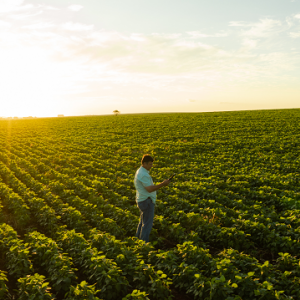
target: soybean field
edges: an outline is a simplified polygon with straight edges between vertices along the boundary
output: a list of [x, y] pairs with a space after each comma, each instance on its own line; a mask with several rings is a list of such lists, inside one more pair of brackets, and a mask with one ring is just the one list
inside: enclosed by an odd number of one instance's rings
[[[132, 299], [217, 300], [300, 299], [300, 109], [196, 113], [149, 114], [6, 120], [0, 120], [0, 299], [82, 299], [127, 300]], [[155, 212], [154, 225], [147, 245], [134, 237], [139, 219], [139, 211], [135, 202], [134, 176], [144, 154], [150, 154], [156, 159], [150, 173], [156, 185], [176, 173], [170, 185], [158, 191]]]

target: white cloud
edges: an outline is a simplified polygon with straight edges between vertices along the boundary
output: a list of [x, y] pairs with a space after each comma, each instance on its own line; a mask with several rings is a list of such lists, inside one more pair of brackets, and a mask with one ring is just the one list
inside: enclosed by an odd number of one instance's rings
[[[282, 32], [286, 39], [289, 31], [293, 31], [296, 38], [297, 30], [294, 26], [287, 30], [280, 21], [269, 19], [264, 19], [257, 22], [232, 22], [228, 25], [235, 28], [220, 30], [207, 34], [201, 31], [191, 31], [184, 33], [154, 33], [150, 34], [136, 33], [126, 33], [114, 31], [98, 30], [92, 25], [72, 22], [64, 19], [66, 11], [46, 11], [46, 6], [38, 5], [31, 10], [18, 12], [20, 18], [15, 18], [13, 30], [4, 30], [0, 32], [0, 52], [2, 47], [38, 48], [56, 66], [61, 66], [62, 73], [71, 84], [65, 93], [91, 93], [96, 95], [100, 85], [102, 89], [107, 86], [111, 87], [110, 91], [114, 92], [116, 85], [125, 86], [138, 86], [142, 89], [147, 88], [159, 90], [185, 92], [192, 91], [201, 91], [206, 88], [214, 89], [221, 85], [237, 86], [239, 84], [257, 83], [263, 85], [264, 80], [278, 80], [284, 67], [291, 69], [299, 64], [300, 58], [288, 51], [290, 58], [283, 53], [273, 50], [272, 46], [278, 42], [278, 34]], [[268, 37], [268, 43], [265, 49], [265, 55], [260, 55], [258, 45]], [[197, 99], [198, 95], [186, 95], [184, 99], [188, 99], [192, 102]], [[212, 43], [209, 39], [201, 39], [212, 37], [227, 37], [229, 38], [216, 40]], [[234, 40], [233, 46], [226, 47], [224, 42], [230, 43]], [[10, 28], [2, 21], [0, 27]], [[44, 14], [38, 15], [42, 9]]]
[[235, 21], [231, 21], [230, 23], [229, 21], [229, 26], [236, 27], [249, 27], [252, 25], [250, 24], [245, 22]]
[[75, 12], [82, 10], [80, 9], [83, 9], [83, 6], [74, 4], [69, 6], [68, 5], [68, 9], [72, 11], [76, 11]]
[[293, 24], [290, 17], [287, 17], [284, 23], [282, 21], [268, 18], [262, 19], [255, 23], [251, 22], [240, 22], [234, 21], [229, 23], [229, 26], [234, 27], [240, 28], [240, 30], [235, 32], [241, 37], [242, 50], [240, 51], [247, 52], [259, 49], [263, 45], [267, 45], [268, 43], [272, 44], [275, 36], [277, 37], [281, 34], [286, 32], [288, 28], [292, 28]]
[[294, 24], [293, 19], [291, 17], [287, 17], [286, 20], [286, 22], [289, 28], [291, 28]]
[[[215, 82], [232, 80], [236, 83], [251, 81], [272, 76], [278, 73], [278, 65], [294, 66], [296, 65], [278, 53], [268, 57], [264, 55], [258, 59], [257, 55], [249, 53], [247, 54], [230, 52], [210, 45], [191, 40], [189, 34], [176, 34], [171, 39], [169, 35], [157, 34], [123, 34], [116, 32], [90, 30], [87, 35], [74, 32], [71, 37], [68, 35], [64, 36], [59, 33], [48, 37], [35, 33], [33, 37], [39, 40], [45, 39], [45, 45], [53, 51], [51, 55], [57, 62], [75, 62], [81, 65], [86, 71], [82, 73], [87, 81], [107, 82], [124, 84], [135, 83], [139, 85], [146, 85], [155, 88], [174, 89], [175, 84], [181, 91], [191, 85], [196, 86], [196, 82], [201, 82], [201, 86], [213, 86]], [[250, 50], [256, 47], [258, 40], [249, 38], [243, 40], [245, 46]]]
[[[280, 32], [284, 30], [284, 26], [280, 20], [276, 20], [265, 18], [267, 19], [262, 19], [258, 22], [255, 23], [239, 22], [234, 21], [229, 23], [229, 26], [236, 27], [241, 27], [243, 28], [240, 33], [240, 35], [245, 37], [252, 38], [256, 38], [269, 37]], [[292, 26], [292, 23], [289, 17], [288, 19], [287, 17], [286, 21], [289, 26]]]
[[158, 39], [160, 38], [170, 40], [172, 40], [180, 38], [183, 35], [179, 33], [166, 34], [164, 33], [152, 33], [151, 36]]
[[143, 35], [140, 34], [138, 39], [134, 38], [132, 38], [133, 36], [133, 34], [132, 34], [128, 37], [117, 32], [107, 31], [102, 30], [100, 31], [94, 31], [90, 33], [89, 34], [87, 37], [90, 43], [90, 46], [100, 46], [105, 44], [108, 43], [125, 40], [134, 40], [138, 41], [138, 40], [142, 39]]
[[274, 33], [278, 31], [278, 29], [281, 29], [281, 25], [282, 25], [281, 21], [269, 19], [263, 19], [258, 22], [251, 25], [249, 30], [247, 30], [243, 31], [242, 35], [256, 38], [265, 37], [267, 37]]
[[42, 29], [47, 29], [52, 28], [57, 26], [52, 23], [42, 22], [39, 23], [31, 24], [30, 25], [22, 26], [22, 28], [29, 29], [37, 29], [35, 30]]
[[130, 36], [130, 39], [137, 41], [145, 41], [145, 39], [142, 34], [134, 33], [133, 32]]
[[0, 29], [7, 29], [11, 27], [11, 23], [10, 23], [3, 21], [0, 20]]
[[300, 14], [298, 14], [294, 16], [295, 17], [293, 18], [300, 19]]
[[53, 10], [58, 11], [59, 9], [55, 7], [49, 6], [44, 6], [45, 9], [49, 10]]
[[10, 19], [17, 20], [31, 19], [31, 18], [42, 14], [43, 12], [42, 10], [38, 10], [38, 11], [30, 13], [23, 14], [25, 13], [11, 14], [9, 17]]
[[36, 7], [32, 4], [27, 4], [25, 5], [18, 6], [13, 10], [19, 11], [23, 11], [33, 9]]
[[257, 47], [258, 41], [254, 39], [249, 39], [247, 38], [243, 40], [242, 45], [245, 47], [249, 49], [253, 49]]
[[300, 36], [300, 32], [290, 32], [289, 35], [291, 38], [299, 38]]
[[278, 69], [288, 69], [293, 68], [292, 66], [293, 62], [293, 58], [287, 53], [277, 52], [269, 52], [271, 53], [264, 54], [260, 54], [259, 57], [258, 57], [261, 62], [266, 63], [269, 65], [276, 65]]
[[67, 22], [61, 26], [64, 30], [75, 31], [88, 31], [93, 30], [94, 26], [95, 25], [88, 25], [80, 23]]
[[0, 13], [3, 12], [8, 12], [14, 10], [20, 6], [24, 1], [25, 0], [1, 0], [0, 3]]
[[190, 31], [192, 32], [187, 32], [191, 37], [191, 38], [195, 39], [199, 38], [216, 37], [224, 37], [228, 36], [228, 33], [224, 32], [217, 33], [213, 34], [204, 34], [198, 31]]

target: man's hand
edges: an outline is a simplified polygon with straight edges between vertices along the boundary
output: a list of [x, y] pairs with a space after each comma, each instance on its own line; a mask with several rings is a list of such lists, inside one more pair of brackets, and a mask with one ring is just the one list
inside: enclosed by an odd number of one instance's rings
[[162, 182], [163, 186], [168, 186], [170, 184], [171, 180], [167, 179]]
[[154, 185], [145, 187], [146, 190], [150, 193], [156, 191], [162, 187], [169, 185], [169, 184], [171, 181], [167, 179], [168, 180], [165, 180], [161, 183], [157, 185]]

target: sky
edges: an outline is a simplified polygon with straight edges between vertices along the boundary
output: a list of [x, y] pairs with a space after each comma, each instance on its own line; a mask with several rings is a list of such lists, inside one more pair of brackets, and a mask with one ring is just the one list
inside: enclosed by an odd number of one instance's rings
[[0, 117], [22, 117], [27, 116], [54, 117], [61, 113], [66, 116], [110, 114], [116, 109], [123, 113], [182, 112], [196, 112], [259, 109], [300, 108], [300, 0], [131, 0], [0, 0]]

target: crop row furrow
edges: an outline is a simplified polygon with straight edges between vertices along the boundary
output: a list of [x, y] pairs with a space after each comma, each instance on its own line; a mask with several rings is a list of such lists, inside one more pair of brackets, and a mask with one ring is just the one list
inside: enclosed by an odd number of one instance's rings
[[[161, 216], [157, 217], [155, 223], [161, 233], [167, 232], [169, 237], [173, 238], [177, 242], [183, 242], [187, 236], [195, 241], [195, 231], [199, 236], [200, 238], [213, 245], [218, 247], [223, 246], [228, 247], [230, 246], [236, 249], [250, 251], [258, 245], [264, 248], [269, 248], [272, 253], [276, 253], [290, 249], [291, 253], [298, 251], [297, 240], [295, 240], [295, 234], [291, 237], [282, 237], [277, 233], [271, 230], [263, 225], [257, 224], [252, 225], [251, 222], [241, 224], [243, 230], [238, 226], [231, 228], [222, 227], [222, 229], [218, 226], [214, 224], [208, 224], [201, 215], [193, 213], [186, 214], [182, 211], [174, 212], [170, 222]], [[114, 218], [123, 224], [125, 222], [125, 228], [129, 228], [133, 232], [129, 232], [129, 234], [133, 235], [135, 230], [134, 225], [134, 220], [130, 217], [126, 216], [126, 212], [117, 210], [109, 204], [101, 205], [101, 211]], [[78, 208], [78, 201], [83, 202], [77, 197], [70, 200], [73, 197], [66, 197], [72, 204], [77, 203]], [[248, 232], [255, 233], [258, 229], [260, 234], [251, 236]], [[61, 198], [65, 196], [65, 192], [63, 187], [60, 188], [64, 195], [60, 194]], [[99, 207], [99, 197], [95, 200]], [[181, 224], [173, 223], [179, 220]], [[187, 229], [191, 230], [195, 230], [187, 233]], [[299, 239], [299, 235], [296, 233], [296, 238]], [[262, 230], [262, 225], [266, 229]], [[289, 235], [291, 235], [292, 231], [289, 231]], [[218, 238], [218, 243], [215, 242]]]
[[[112, 286], [116, 285], [118, 293], [122, 296], [127, 291], [123, 287], [127, 285], [125, 277], [118, 278], [121, 271], [112, 261], [106, 259], [104, 255], [91, 248], [87, 242], [80, 246], [75, 254], [76, 244], [72, 244], [64, 247], [64, 249], [73, 259], [80, 271], [87, 275], [92, 283], [97, 283], [97, 287], [102, 289], [102, 293], [106, 299], [115, 299], [116, 294], [110, 290]], [[74, 282], [75, 276], [74, 272], [71, 266], [71, 260], [60, 252], [55, 242], [37, 232], [31, 232], [25, 236], [27, 248], [25, 254], [28, 253], [28, 257], [33, 257], [35, 264], [42, 267], [46, 266], [49, 271], [49, 277], [53, 284], [54, 291], [62, 293], [69, 289], [69, 285]], [[151, 265], [146, 265], [141, 271], [146, 267], [151, 270], [144, 273], [144, 280], [148, 280], [153, 279], [152, 285], [155, 286], [160, 280], [162, 274], [156, 274]], [[69, 232], [63, 228], [60, 230], [59, 223], [52, 224], [56, 230], [52, 233], [60, 244], [62, 244], [63, 236]], [[161, 287], [158, 291], [160, 292], [160, 297], [153, 299], [158, 299], [165, 295], [169, 294], [167, 285], [160, 283]], [[67, 239], [71, 236], [75, 236], [75, 239], [84, 240], [83, 235], [72, 231], [67, 237], [66, 243], [71, 242]], [[135, 288], [142, 289], [142, 284], [138, 284], [139, 280], [135, 277], [132, 283]], [[141, 261], [137, 261], [136, 263], [130, 266], [134, 269], [141, 268]], [[23, 248], [18, 244], [18, 247], [14, 247], [9, 253], [18, 249], [18, 254]], [[6, 246], [10, 245], [2, 234], [1, 239]], [[11, 228], [10, 234], [13, 238], [16, 237], [16, 233]], [[32, 269], [31, 261], [28, 259], [29, 268]], [[12, 271], [20, 273], [20, 268]], [[23, 255], [18, 261], [24, 261]], [[148, 290], [151, 294], [153, 288]], [[109, 269], [109, 262], [112, 266]], [[105, 277], [109, 276], [110, 280]], [[95, 267], [97, 270], [95, 273]]]
[[[76, 296], [75, 289], [71, 284], [76, 284], [76, 276], [74, 272], [78, 271], [72, 267], [72, 259], [65, 255], [52, 239], [46, 237], [38, 232], [32, 232], [25, 235], [25, 239], [26, 243], [19, 239], [15, 230], [7, 224], [0, 224], [0, 250], [1, 255], [5, 255], [7, 268], [12, 278], [18, 279], [18, 299], [30, 299], [28, 298], [41, 299], [32, 297], [42, 297], [42, 299], [54, 299], [58, 296], [60, 300], [66, 295], [69, 300]], [[8, 297], [10, 294], [5, 284], [7, 280], [5, 274], [1, 273], [0, 293]], [[75, 285], [77, 286], [85, 285], [91, 296], [96, 293], [93, 287], [87, 285], [85, 281]], [[76, 294], [84, 297], [84, 292], [80, 291]], [[53, 295], [50, 291], [49, 283], [52, 285]], [[45, 274], [50, 282], [45, 281]]]
[[[237, 204], [235, 201], [227, 199], [226, 203], [224, 204], [228, 205], [228, 203], [231, 203], [231, 206], [234, 205], [239, 207], [239, 209], [242, 209], [240, 200]], [[237, 217], [237, 213], [232, 209], [224, 208], [223, 206], [222, 210], [224, 211], [225, 209], [226, 213], [226, 216], [228, 216], [228, 213], [231, 213]], [[120, 202], [123, 204], [121, 208], [123, 208], [124, 210], [124, 205], [127, 204], [127, 206], [125, 209], [129, 210], [133, 211], [132, 207], [130, 206], [130, 202], [126, 203], [125, 200]], [[255, 205], [255, 212], [249, 211], [245, 212], [249, 215], [254, 214], [259, 212], [261, 208], [260, 206]], [[111, 200], [113, 198], [111, 194], [115, 193], [116, 192], [111, 192], [111, 189], [108, 189], [105, 185], [105, 187], [102, 187], [102, 191], [106, 188], [106, 193], [110, 194], [108, 198]], [[191, 205], [190, 203], [185, 209], [189, 211], [195, 211], [195, 207], [191, 208], [192, 203]], [[223, 225], [229, 226], [233, 226], [233, 224], [228, 224], [229, 220], [227, 217], [223, 223], [226, 223]], [[172, 207], [170, 207], [170, 203], [167, 203], [167, 208], [163, 209], [162, 211], [166, 212], [167, 210], [171, 208], [172, 210]], [[202, 206], [202, 203], [207, 201], [204, 200], [198, 201], [198, 204]], [[119, 190], [115, 183], [114, 190], [114, 191], [118, 191]], [[123, 192], [125, 188], [121, 187], [121, 191]], [[177, 192], [176, 196], [177, 200], [179, 195]], [[89, 179], [85, 179], [85, 185], [88, 180]], [[165, 200], [164, 194], [162, 194], [163, 199]], [[219, 213], [218, 218], [220, 218], [221, 217]], [[189, 199], [190, 202], [192, 202], [192, 199]], [[123, 196], [122, 200], [124, 200], [124, 196]], [[242, 213], [241, 211], [238, 213]], [[225, 198], [227, 198], [226, 195]], [[177, 202], [179, 202], [178, 199]], [[210, 199], [209, 202], [211, 202]], [[186, 203], [188, 203], [187, 200]], [[175, 206], [174, 209], [176, 209]], [[245, 218], [245, 216], [242, 217]], [[224, 200], [224, 195], [223, 198]], [[253, 209], [248, 209], [251, 210]]]
[[[5, 183], [5, 179], [9, 178], [9, 182], [5, 184], [1, 184], [1, 194], [4, 199], [4, 203], [10, 203], [10, 195], [13, 195], [14, 202], [21, 205], [25, 205], [27, 209], [24, 214], [19, 216], [25, 220], [30, 223], [29, 214], [32, 214], [34, 220], [39, 224], [45, 226], [47, 232], [52, 235], [53, 231], [55, 230], [54, 225], [58, 220], [62, 222], [72, 229], [75, 228], [78, 230], [87, 230], [88, 227], [81, 215], [82, 214], [72, 207], [61, 203], [58, 198], [51, 197], [52, 203], [48, 206], [44, 199], [37, 197], [35, 193], [27, 187], [32, 185], [31, 177], [26, 176], [27, 181], [27, 185], [18, 180], [14, 175], [7, 167], [0, 162], [0, 174]], [[19, 212], [23, 214], [23, 211]]]
[[[231, 246], [237, 249], [244, 249], [248, 250], [254, 247], [254, 245], [269, 249], [273, 253], [277, 253], [281, 251], [290, 251], [294, 254], [298, 249], [297, 245], [299, 238], [299, 234], [295, 232], [285, 224], [278, 223], [267, 226], [260, 223], [251, 221], [245, 222], [245, 220], [232, 218], [225, 216], [226, 224], [221, 225], [230, 225], [232, 228], [223, 227], [222, 230], [214, 224], [207, 225], [202, 216], [196, 213], [186, 213], [182, 211], [178, 211], [174, 210], [167, 221], [162, 218], [157, 218], [155, 223], [160, 231], [161, 232], [168, 232], [167, 236], [175, 238], [176, 241], [183, 242], [180, 238], [187, 234], [187, 229], [196, 231], [197, 233], [201, 233], [200, 237], [208, 242], [213, 242], [214, 246], [216, 246], [213, 240], [215, 240], [214, 235], [208, 235], [206, 230], [206, 226], [210, 227], [214, 226], [215, 236], [219, 237], [219, 233], [223, 234], [228, 237], [219, 240], [219, 248], [221, 245], [226, 247]], [[110, 205], [107, 204], [100, 209], [111, 218], [115, 218], [119, 214], [112, 210]], [[215, 214], [216, 218], [220, 218], [222, 211], [210, 209], [211, 214]], [[180, 225], [175, 226], [174, 223], [180, 221]], [[280, 228], [281, 237], [275, 230], [279, 231], [278, 228]], [[134, 229], [131, 222], [128, 227]], [[86, 189], [83, 184], [80, 189]], [[121, 221], [125, 221], [126, 219], [119, 219]], [[213, 228], [210, 228], [210, 234]], [[225, 246], [221, 243], [225, 242]], [[240, 247], [244, 244], [244, 248]], [[219, 222], [223, 221], [221, 218]], [[196, 236], [192, 233], [193, 237]], [[112, 215], [109, 215], [111, 211]], [[197, 227], [201, 227], [196, 230]]]
[[[149, 264], [145, 264], [134, 249], [129, 249], [125, 246], [118, 244], [120, 252], [112, 254], [112, 249], [102, 247], [100, 251], [95, 247], [100, 245], [99, 240], [97, 246], [95, 241], [91, 243], [83, 237], [83, 235], [74, 231], [69, 231], [63, 230], [59, 235], [58, 240], [62, 248], [72, 256], [75, 264], [80, 269], [81, 273], [85, 274], [91, 282], [95, 282], [97, 287], [101, 288], [100, 295], [107, 299], [116, 299], [127, 294], [130, 289], [138, 289], [146, 291], [152, 299], [171, 299], [169, 285], [172, 283], [164, 281], [165, 275], [161, 272], [156, 270]], [[95, 234], [100, 235], [104, 234], [94, 230], [90, 231], [90, 236], [93, 235], [95, 240]], [[137, 244], [137, 249], [143, 248], [143, 243], [132, 241], [133, 244]], [[110, 236], [111, 240], [110, 245], [113, 245], [114, 237]], [[108, 254], [103, 255], [102, 251], [107, 249]]]
[[[55, 210], [58, 215], [62, 215], [62, 221], [63, 221], [70, 226], [78, 230], [83, 230], [85, 221], [102, 230], [108, 230], [113, 234], [120, 237], [130, 230], [130, 235], [134, 234], [132, 227], [133, 222], [137, 223], [136, 217], [132, 216], [120, 209], [116, 208], [102, 200], [101, 197], [91, 194], [89, 197], [89, 201], [78, 197], [72, 189], [64, 189], [64, 186], [58, 182], [52, 181], [48, 187], [38, 182], [32, 177], [21, 169], [15, 164], [15, 163], [11, 162], [11, 170], [14, 171], [14, 175], [25, 183], [26, 187], [30, 187], [35, 192], [30, 192], [36, 197], [40, 197], [46, 201]], [[103, 217], [103, 211], [95, 206], [100, 204], [108, 208], [108, 211], [113, 211], [109, 214], [118, 220], [117, 221], [121, 224], [127, 222], [124, 226], [125, 230], [120, 228], [112, 219]], [[73, 220], [70, 216], [71, 211], [72, 212]], [[83, 214], [86, 218], [82, 219]], [[21, 192], [20, 187], [18, 192]]]
[[[233, 209], [230, 209], [227, 207], [222, 206], [224, 205], [219, 205], [219, 207], [223, 209], [221, 210], [226, 212], [226, 217], [229, 213], [236, 217], [244, 212], [240, 210], [246, 210], [246, 214], [248, 216], [258, 215], [261, 210], [261, 205], [254, 205], [254, 208], [250, 206], [249, 209], [247, 210], [248, 207], [242, 204], [240, 199], [238, 202], [231, 199], [228, 199], [228, 197], [224, 195], [223, 196], [219, 194], [218, 196], [219, 200], [218, 201], [220, 201], [220, 196], [222, 196], [223, 197], [221, 203], [223, 202], [226, 206], [230, 203], [230, 207], [233, 207]], [[122, 186], [118, 188], [118, 184], [115, 184], [113, 181], [109, 180], [110, 182], [109, 184], [107, 181], [106, 179], [106, 186], [102, 186], [102, 192], [105, 188], [107, 193], [111, 194], [107, 197], [111, 200], [113, 198], [112, 195], [113, 194], [117, 191], [121, 191], [121, 193], [124, 193], [124, 189], [125, 191], [129, 189], [126, 187]], [[191, 207], [191, 206], [193, 202], [191, 198], [192, 197], [187, 197], [188, 200], [189, 198], [189, 202], [185, 200], [185, 206], [184, 210], [191, 211], [195, 211], [195, 207]], [[131, 206], [132, 201], [119, 201], [119, 203], [124, 204], [120, 207], [123, 208], [123, 210], [126, 203], [127, 205], [125, 209], [132, 211], [133, 211], [132, 207]], [[199, 206], [207, 206], [206, 204], [202, 204], [208, 201], [210, 205], [211, 201], [211, 200], [206, 200], [202, 199], [201, 201], [197, 200], [196, 200]], [[170, 200], [169, 198], [173, 195], [162, 193], [161, 198], [164, 200]], [[165, 212], [171, 207], [169, 201], [167, 202], [165, 201], [167, 207], [162, 210]], [[229, 226], [234, 226], [234, 224], [228, 224], [229, 220], [227, 217], [224, 225]], [[180, 194], [180, 189], [178, 193], [176, 187], [176, 194], [177, 202], [179, 202], [178, 197]], [[237, 207], [239, 207], [239, 211], [238, 213], [233, 210]], [[85, 184], [87, 184], [88, 179], [85, 176], [84, 183]], [[107, 187], [107, 185], [113, 185], [110, 190]], [[186, 192], [184, 192], [183, 197], [186, 200]], [[271, 217], [277, 216], [274, 212]], [[123, 194], [123, 199], [121, 200], [125, 200], [126, 196], [125, 198]], [[227, 199], [225, 203], [224, 203], [223, 199]], [[105, 179], [101, 178], [101, 182]], [[244, 215], [241, 217], [245, 218], [246, 216]], [[273, 220], [273, 222], [279, 221], [277, 220]], [[114, 203], [115, 206], [118, 203]], [[262, 221], [260, 217], [260, 220], [262, 223], [263, 219]], [[297, 226], [298, 228], [298, 224], [294, 224]], [[214, 192], [212, 192], [213, 196]], [[218, 217], [220, 218], [220, 214]], [[199, 190], [199, 188], [196, 189]], [[217, 202], [215, 203], [218, 204]], [[291, 226], [293, 225], [292, 223]]]
[[[250, 256], [232, 249], [228, 249], [221, 252], [216, 258], [212, 258], [208, 251], [196, 246], [191, 242], [187, 242], [182, 245], [177, 245], [177, 248], [166, 251], [159, 250], [158, 253], [149, 253], [149, 261], [168, 275], [173, 274], [172, 278], [174, 286], [181, 290], [185, 290], [187, 294], [192, 294], [195, 298], [204, 299], [225, 299], [224, 296], [230, 294], [233, 299], [245, 300], [262, 299], [297, 299], [300, 295], [299, 289], [300, 285], [300, 275], [299, 260], [286, 253], [281, 253], [274, 266], [267, 261], [261, 264], [254, 258]], [[284, 294], [280, 292], [284, 290]]]
[[[125, 234], [133, 236], [135, 233], [136, 227], [138, 222], [138, 218], [126, 211], [113, 206], [113, 205], [106, 203], [101, 197], [97, 197], [93, 194], [89, 196], [88, 200], [81, 199], [73, 194], [72, 190], [64, 190], [64, 186], [62, 184], [52, 181], [50, 189], [52, 193], [54, 192], [62, 199], [78, 209], [93, 222], [93, 225], [103, 230], [103, 227], [99, 221], [98, 215], [103, 214], [111, 218], [115, 219], [118, 223], [122, 224], [122, 228], [125, 228]], [[161, 222], [156, 222], [158, 226], [162, 224], [160, 232], [165, 236], [171, 237], [176, 239], [176, 242], [182, 242], [191, 236], [195, 237], [193, 233], [186, 233], [184, 229], [176, 224], [171, 224], [167, 227]], [[51, 203], [55, 210], [54, 202], [58, 199], [57, 195], [53, 200], [53, 195], [45, 188], [40, 184], [41, 191], [36, 190], [39, 196], [41, 196], [48, 200], [49, 204]], [[18, 177], [22, 178], [22, 171], [12, 161], [11, 168]], [[25, 174], [27, 183], [29, 181], [35, 188], [39, 189], [39, 184], [27, 174]], [[108, 225], [111, 233], [113, 224], [109, 223]], [[115, 235], [120, 236], [123, 232], [115, 232]], [[76, 226], [78, 227], [81, 222], [77, 222]], [[156, 233], [154, 229], [152, 233]], [[97, 209], [94, 208], [96, 204]]]

